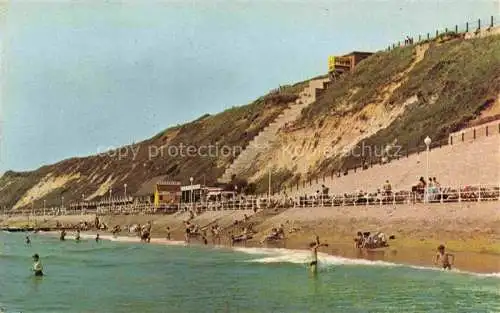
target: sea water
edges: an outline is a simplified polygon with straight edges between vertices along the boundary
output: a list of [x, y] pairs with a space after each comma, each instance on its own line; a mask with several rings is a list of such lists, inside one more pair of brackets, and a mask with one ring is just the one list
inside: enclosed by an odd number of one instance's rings
[[[352, 260], [320, 254], [319, 274], [312, 277], [305, 264], [309, 256], [309, 252], [273, 249], [239, 248], [231, 249], [195, 246], [147, 244], [104, 240], [96, 242], [89, 237], [79, 242], [73, 240], [59, 241], [57, 237], [39, 234], [31, 236], [31, 246], [24, 243], [25, 234], [0, 233], [0, 312], [110, 312], [296, 312], [350, 312], [426, 312], [500, 312], [500, 279], [498, 274], [481, 274], [454, 272], [361, 260]], [[33, 253], [38, 253], [44, 266], [45, 277], [34, 277], [31, 270]]]

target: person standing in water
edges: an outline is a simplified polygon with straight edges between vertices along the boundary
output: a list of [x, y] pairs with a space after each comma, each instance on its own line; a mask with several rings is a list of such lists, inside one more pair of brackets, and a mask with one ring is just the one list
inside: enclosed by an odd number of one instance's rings
[[438, 246], [436, 255], [434, 260], [434, 264], [439, 264], [444, 269], [452, 270], [451, 269], [451, 268], [455, 259], [454, 255], [449, 253], [445, 253], [445, 246], [443, 245], [439, 245], [441, 246]]
[[99, 242], [100, 238], [99, 233], [97, 233], [96, 236], [95, 241], [98, 242]]
[[26, 245], [31, 245], [31, 241], [29, 235], [27, 235], [25, 241]]
[[66, 232], [64, 229], [60, 232], [60, 240], [63, 241], [65, 240]]
[[322, 247], [326, 247], [329, 245], [325, 243], [320, 243], [319, 236], [316, 236], [316, 240], [315, 241], [310, 243], [309, 246], [311, 250], [312, 254], [312, 259], [309, 265], [312, 273], [315, 274], [317, 273], [317, 262], [318, 264], [317, 258], [318, 248]]
[[77, 241], [80, 241], [80, 231], [78, 228], [75, 236], [75, 240]]
[[33, 261], [34, 261], [33, 265], [32, 270], [33, 271], [35, 276], [43, 276], [43, 267], [42, 265], [38, 254], [34, 254], [33, 257]]

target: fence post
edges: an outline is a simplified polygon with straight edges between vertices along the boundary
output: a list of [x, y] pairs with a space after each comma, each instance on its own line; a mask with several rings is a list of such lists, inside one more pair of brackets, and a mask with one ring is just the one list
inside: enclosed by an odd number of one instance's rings
[[486, 126], [485, 129], [485, 135], [487, 138], [488, 134], [488, 126]]
[[430, 38], [430, 33], [427, 33], [427, 40], [431, 39]]
[[481, 185], [479, 185], [478, 189], [479, 187], [478, 198], [478, 202], [481, 202]]
[[445, 30], [445, 34], [448, 33], [448, 28], [446, 26]]
[[490, 18], [490, 27], [493, 28], [494, 24], [494, 18], [492, 15]]
[[482, 20], [478, 19], [478, 26], [477, 30], [480, 30], [481, 28], [481, 21]]
[[475, 141], [476, 137], [476, 130], [474, 127], [473, 132], [473, 138]]
[[436, 30], [436, 39], [439, 35], [439, 32], [440, 31]]
[[458, 25], [456, 25], [455, 28], [455, 33], [458, 34]]
[[461, 188], [459, 185], [458, 190], [458, 202], [461, 203]]
[[418, 42], [421, 42], [421, 35], [419, 33]]
[[470, 23], [466, 22], [466, 32], [470, 31], [469, 30], [469, 24]]

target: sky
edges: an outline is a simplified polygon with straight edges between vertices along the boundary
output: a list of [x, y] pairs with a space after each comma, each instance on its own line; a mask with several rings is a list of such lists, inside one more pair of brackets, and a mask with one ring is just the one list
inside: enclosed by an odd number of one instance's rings
[[9, 170], [30, 170], [70, 157], [88, 155], [148, 138], [169, 127], [198, 118], [206, 113], [213, 114], [234, 106], [248, 103], [280, 85], [296, 82], [327, 72], [327, 56], [347, 53], [353, 50], [378, 51], [408, 35], [423, 34], [481, 18], [486, 20], [491, 14], [500, 22], [500, 0], [410, 1], [397, 0], [385, 1], [313, 1], [210, 1], [19, 1], [0, 4], [0, 29], [1, 61], [0, 94], [0, 173]]

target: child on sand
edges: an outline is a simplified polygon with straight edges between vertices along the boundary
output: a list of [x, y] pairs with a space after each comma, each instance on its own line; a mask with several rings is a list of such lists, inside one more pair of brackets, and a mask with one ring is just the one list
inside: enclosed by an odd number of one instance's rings
[[454, 255], [449, 253], [445, 253], [445, 247], [444, 245], [440, 245], [437, 249], [438, 252], [437, 252], [435, 257], [434, 264], [438, 264], [438, 263], [443, 267], [441, 268], [451, 270], [451, 266], [453, 265], [454, 259]]
[[309, 265], [312, 273], [315, 274], [317, 273], [317, 252], [318, 248], [323, 247], [327, 247], [328, 245], [329, 244], [321, 243], [320, 244], [319, 237], [320, 236], [316, 236], [316, 238], [315, 242], [311, 242], [309, 245], [310, 248], [312, 253], [312, 260]]
[[171, 240], [171, 234], [170, 227], [167, 227], [166, 230], [166, 238], [167, 240]]

